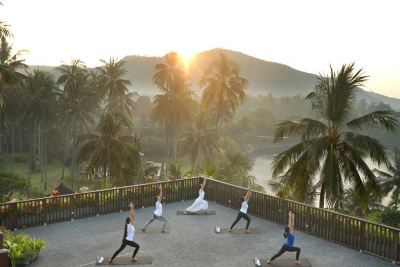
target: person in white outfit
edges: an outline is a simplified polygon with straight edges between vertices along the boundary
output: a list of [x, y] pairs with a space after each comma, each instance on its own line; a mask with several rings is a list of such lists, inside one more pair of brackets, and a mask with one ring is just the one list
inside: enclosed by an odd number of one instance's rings
[[162, 229], [162, 233], [166, 232], [165, 231], [165, 228], [167, 224], [168, 220], [162, 216], [162, 207], [161, 200], [162, 202], [163, 192], [162, 186], [160, 183], [159, 190], [159, 195], [155, 197], [156, 202], [155, 205], [156, 209], [153, 214], [152, 218], [145, 224], [142, 230], [144, 233], [146, 230], [147, 226], [151, 224], [154, 220], [159, 220], [163, 222], [164, 222]]
[[190, 213], [202, 212], [206, 212], [208, 208], [208, 203], [205, 199], [204, 201], [205, 194], [204, 190], [206, 182], [206, 179], [204, 178], [203, 182], [199, 191], [199, 195], [198, 197], [190, 207], [186, 208], [186, 209], [184, 212], [185, 214]]
[[130, 208], [130, 217], [126, 218], [124, 234], [121, 246], [120, 247], [113, 255], [110, 259], [109, 262], [111, 264], [114, 258], [128, 245], [135, 248], [134, 253], [133, 251], [132, 261], [136, 261], [136, 255], [140, 247], [137, 243], [133, 241], [135, 232], [134, 221], [135, 216], [134, 211], [134, 204], [132, 201], [129, 206]]
[[247, 216], [248, 206], [248, 202], [250, 199], [252, 193], [250, 184], [248, 187], [248, 189], [246, 195], [240, 198], [242, 205], [241, 203], [241, 208], [236, 219], [235, 220], [229, 230], [231, 232], [233, 227], [238, 223], [241, 218], [243, 218], [247, 221], [246, 228], [246, 232], [250, 231], [248, 230], [250, 223], [250, 219], [248, 215]]

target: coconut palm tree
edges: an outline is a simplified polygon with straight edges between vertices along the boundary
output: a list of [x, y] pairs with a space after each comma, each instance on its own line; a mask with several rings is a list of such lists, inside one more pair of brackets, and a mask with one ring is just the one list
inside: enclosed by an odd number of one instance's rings
[[200, 82], [201, 86], [205, 86], [200, 103], [210, 111], [213, 124], [217, 127], [231, 120], [237, 107], [244, 101], [246, 88], [247, 90], [248, 81], [239, 75], [240, 70], [238, 65], [234, 62], [228, 59], [225, 54], [221, 53], [219, 55], [219, 59], [214, 62], [206, 69]]
[[0, 51], [0, 107], [4, 105], [6, 101], [6, 97], [7, 91], [16, 91], [18, 84], [27, 76], [19, 71], [26, 69], [26, 65], [24, 63], [24, 59], [19, 59], [23, 52], [24, 51], [19, 51], [15, 54], [12, 54], [12, 48], [7, 41], [6, 37], [3, 35], [0, 39], [1, 40]]
[[192, 97], [192, 92], [190, 89], [183, 71], [180, 70], [177, 63], [178, 55], [172, 52], [165, 56], [166, 64], [157, 64], [156, 69], [157, 71], [153, 77], [154, 84], [159, 87], [163, 94], [156, 95], [153, 103], [152, 116], [153, 120], [163, 125], [167, 148], [167, 162], [168, 160], [171, 147], [174, 149], [174, 158], [176, 162], [177, 146], [177, 141], [178, 133], [182, 130], [184, 126], [190, 123], [196, 103]]
[[183, 136], [183, 141], [182, 146], [185, 152], [190, 155], [191, 162], [192, 166], [192, 173], [198, 158], [209, 159], [211, 155], [214, 151], [218, 150], [218, 136], [215, 128], [211, 127], [210, 121], [207, 117], [205, 112], [199, 112], [199, 114], [195, 117], [191, 128], [186, 131]]
[[18, 71], [25, 69], [26, 65], [22, 62], [25, 60], [18, 59], [23, 51], [20, 51], [13, 55], [11, 52], [12, 48], [8, 43], [5, 35], [0, 34], [1, 38], [0, 53], [0, 129], [7, 131], [11, 137], [12, 155], [12, 171], [14, 174], [15, 168], [15, 131], [22, 119], [21, 113], [23, 113], [20, 108], [22, 103], [19, 98], [21, 93], [20, 86], [22, 82], [27, 76]]
[[183, 70], [182, 65], [181, 59], [178, 53], [174, 52], [170, 52], [164, 56], [165, 63], [160, 63], [155, 65], [156, 72], [153, 77], [153, 82], [162, 92], [166, 92], [170, 90], [175, 86], [177, 78], [179, 81], [185, 74]]
[[124, 68], [125, 61], [121, 60], [118, 60], [114, 58], [110, 58], [109, 61], [101, 60], [104, 65], [99, 68], [99, 73], [101, 81], [103, 94], [105, 95], [108, 110], [115, 112], [123, 113], [127, 115], [131, 115], [133, 111], [134, 106], [134, 102], [133, 97], [138, 95], [136, 92], [129, 92], [128, 86], [132, 83], [128, 80], [122, 78], [127, 72]]
[[[65, 137], [64, 165], [62, 171], [61, 178], [63, 180], [68, 156], [74, 155], [70, 148], [73, 147], [77, 140], [77, 136], [84, 130], [88, 131], [90, 126], [94, 124], [94, 118], [99, 108], [97, 101], [92, 100], [97, 98], [95, 93], [90, 86], [88, 72], [83, 62], [79, 60], [73, 60], [70, 65], [62, 65], [56, 69], [62, 74], [57, 80], [57, 84], [61, 85], [63, 89], [63, 92], [59, 100], [59, 116], [59, 120], [62, 124], [62, 131]], [[73, 187], [76, 174], [76, 166], [72, 166], [72, 187]], [[75, 159], [71, 159], [72, 163], [76, 162]]]
[[400, 147], [395, 147], [393, 151], [394, 153], [393, 162], [388, 161], [387, 168], [388, 172], [383, 171], [376, 169], [373, 170], [379, 177], [381, 187], [384, 195], [388, 195], [392, 191], [391, 200], [391, 204], [397, 211], [400, 200]]
[[387, 131], [395, 131], [400, 127], [393, 111], [376, 111], [348, 121], [357, 89], [367, 80], [367, 76], [363, 75], [361, 70], [355, 71], [354, 64], [344, 65], [337, 73], [331, 69], [330, 75], [320, 75], [314, 90], [306, 97], [311, 103], [317, 119], [305, 118], [298, 121], [285, 121], [278, 124], [275, 133], [275, 142], [279, 142], [286, 136], [292, 136], [300, 138], [300, 142], [292, 147], [274, 157], [273, 162], [273, 177], [281, 182], [286, 186], [292, 187], [299, 183], [312, 184], [309, 180], [317, 179], [320, 190], [320, 208], [325, 207], [325, 199], [330, 207], [339, 207], [344, 191], [344, 181], [350, 183], [359, 196], [363, 206], [366, 207], [368, 195], [366, 187], [368, 184], [374, 194], [380, 195], [380, 188], [376, 177], [364, 160], [368, 158], [378, 164], [386, 164], [388, 160], [383, 147], [378, 140], [358, 132], [366, 127], [377, 126]]
[[139, 153], [140, 149], [139, 141], [137, 137], [125, 134], [124, 131], [131, 128], [131, 123], [124, 114], [109, 111], [104, 113], [101, 117], [95, 133], [83, 134], [79, 136], [78, 147], [78, 154], [77, 158], [78, 162], [84, 171], [87, 177], [102, 177], [104, 182], [110, 181], [117, 185], [131, 184], [132, 180], [124, 174], [128, 171], [137, 174], [140, 169], [140, 157]]
[[[37, 70], [32, 73], [30, 73], [24, 83], [23, 89], [25, 109], [25, 118], [29, 120], [31, 123], [32, 134], [31, 149], [29, 160], [28, 177], [31, 178], [31, 171], [36, 169], [38, 164], [42, 165], [46, 152], [41, 145], [44, 143], [44, 135], [48, 132], [49, 122], [54, 115], [53, 107], [56, 106], [57, 97], [59, 93], [53, 78], [49, 73]], [[43, 175], [43, 167], [42, 170]]]

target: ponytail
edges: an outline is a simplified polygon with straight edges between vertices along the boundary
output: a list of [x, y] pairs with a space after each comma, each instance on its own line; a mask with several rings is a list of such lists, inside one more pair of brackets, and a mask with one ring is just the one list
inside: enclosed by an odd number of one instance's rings
[[128, 231], [127, 226], [130, 222], [130, 217], [127, 217], [125, 221], [124, 235], [123, 238], [125, 240], [127, 236], [127, 229]]
[[124, 234], [123, 239], [125, 240], [127, 236], [127, 227], [128, 223], [127, 222], [125, 223]]

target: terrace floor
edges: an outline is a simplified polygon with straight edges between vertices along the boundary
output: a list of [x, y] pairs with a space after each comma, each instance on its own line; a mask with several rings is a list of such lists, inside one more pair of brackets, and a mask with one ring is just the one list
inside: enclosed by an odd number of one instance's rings
[[[187, 201], [182, 203], [171, 203], [164, 206], [164, 216], [169, 220], [168, 225], [172, 231], [167, 234], [144, 234], [138, 233], [143, 225], [152, 215], [154, 208], [136, 209], [136, 230], [135, 241], [141, 246], [139, 254], [153, 256], [153, 266], [158, 267], [165, 266], [202, 266], [235, 267], [254, 266], [252, 261], [255, 256], [262, 258], [269, 258], [278, 251], [283, 243], [283, 227], [271, 222], [251, 216], [252, 221], [250, 227], [261, 229], [261, 234], [247, 234], [234, 235], [214, 233], [214, 226], [229, 227], [237, 215], [238, 211], [209, 202], [209, 208], [216, 211], [218, 215], [202, 216], [177, 216], [175, 212], [188, 206], [192, 203]], [[123, 234], [124, 220], [128, 215], [128, 211], [72, 221], [53, 224], [26, 229], [22, 231], [38, 238], [45, 239], [48, 243], [47, 248], [43, 249], [33, 267], [64, 267], [93, 266], [98, 254], [107, 258], [111, 256], [115, 250], [119, 248]], [[393, 266], [392, 263], [359, 252], [297, 231], [296, 236], [296, 245], [302, 249], [300, 258], [307, 257], [314, 267], [376, 267]], [[295, 253], [285, 253], [281, 257], [295, 259]], [[119, 255], [132, 254], [132, 248], [128, 247]], [[236, 227], [244, 227], [246, 221], [242, 220]], [[156, 221], [149, 227], [160, 226], [160, 222]]]

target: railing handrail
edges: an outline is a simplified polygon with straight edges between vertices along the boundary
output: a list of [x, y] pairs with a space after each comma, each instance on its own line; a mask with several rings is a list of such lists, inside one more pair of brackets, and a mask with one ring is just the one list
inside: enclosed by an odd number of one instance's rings
[[[131, 188], [135, 187], [139, 187], [147, 185], [160, 184], [170, 183], [171, 182], [178, 181], [181, 179], [176, 179], [178, 180], [164, 181], [159, 181], [150, 183], [146, 183], [131, 185], [126, 186], [109, 188], [105, 189], [92, 190], [87, 192], [79, 192], [68, 194], [53, 196], [44, 197], [28, 199], [24, 200], [14, 201], [4, 202], [0, 203], [0, 206], [5, 205], [23, 203], [35, 201], [38, 201], [50, 199], [54, 199], [66, 197], [77, 196], [86, 194], [90, 194], [94, 193], [111, 191], [121, 189]], [[185, 180], [188, 180], [202, 178], [199, 176], [195, 177], [185, 178]]]
[[[266, 196], [296, 204], [322, 211], [327, 212], [349, 218], [367, 223], [385, 227], [393, 230], [400, 231], [400, 228], [397, 228], [383, 224], [363, 219], [363, 218], [353, 216], [335, 211], [329, 210], [330, 209], [321, 208], [308, 204], [288, 199], [275, 196], [262, 192], [254, 190], [251, 191], [254, 192], [266, 195]], [[234, 187], [240, 189], [247, 190], [247, 188], [236, 185], [231, 184], [211, 178], [207, 177], [203, 177], [199, 176], [199, 178], [205, 178], [212, 181]]]

